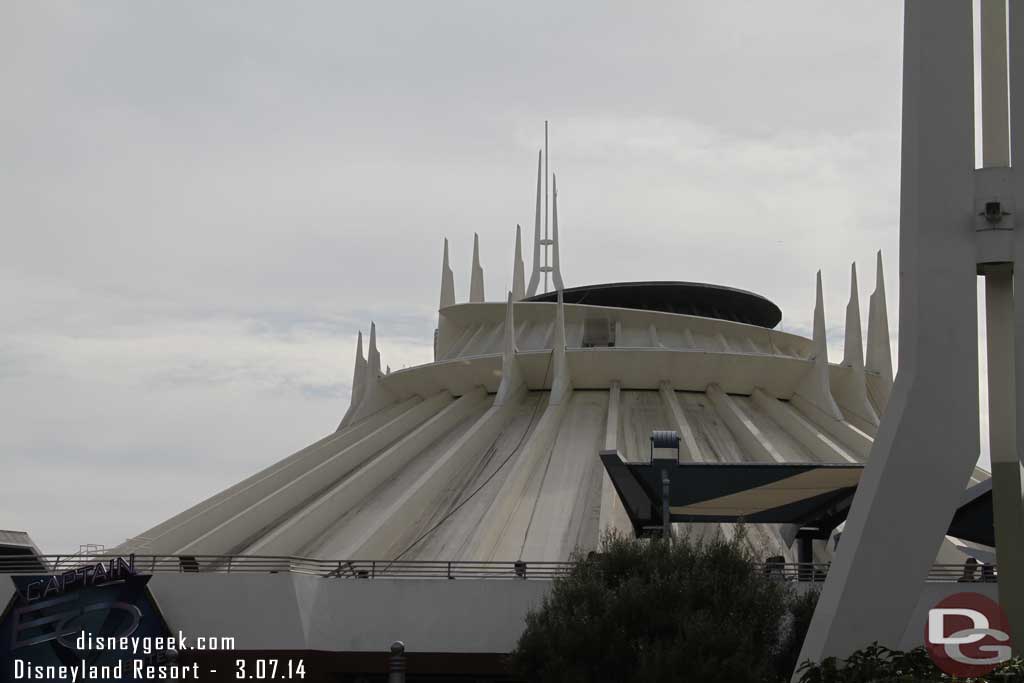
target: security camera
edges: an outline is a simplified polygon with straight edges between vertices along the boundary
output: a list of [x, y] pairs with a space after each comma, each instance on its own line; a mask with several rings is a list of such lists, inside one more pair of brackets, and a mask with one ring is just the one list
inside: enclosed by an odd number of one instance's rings
[[995, 225], [1001, 222], [1004, 215], [1009, 215], [1008, 213], [1004, 213], [1000, 201], [990, 201], [985, 203], [983, 215], [988, 223]]

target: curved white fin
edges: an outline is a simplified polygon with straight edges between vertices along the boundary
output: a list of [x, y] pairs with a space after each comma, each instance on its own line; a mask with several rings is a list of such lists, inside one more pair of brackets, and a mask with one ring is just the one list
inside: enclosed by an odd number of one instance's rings
[[524, 375], [517, 358], [518, 351], [515, 340], [514, 303], [513, 294], [509, 292], [507, 302], [504, 326], [504, 336], [502, 360], [502, 377], [494, 402], [494, 406], [501, 406], [511, 401], [518, 401], [521, 394], [526, 385]]
[[548, 404], [558, 405], [571, 396], [572, 390], [571, 378], [566, 356], [566, 337], [564, 305], [562, 290], [558, 288], [557, 295], [557, 304], [555, 326], [555, 333], [552, 351], [552, 373], [551, 392]]

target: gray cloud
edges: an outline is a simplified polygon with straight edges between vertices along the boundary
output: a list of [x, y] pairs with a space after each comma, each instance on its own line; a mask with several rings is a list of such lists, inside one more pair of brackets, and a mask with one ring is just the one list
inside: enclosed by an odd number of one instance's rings
[[[0, 84], [7, 96], [0, 112], [0, 201], [4, 247], [0, 256], [0, 412], [0, 457], [7, 495], [0, 496], [0, 526], [29, 529], [49, 551], [73, 549], [81, 542], [116, 543], [330, 431], [346, 408], [355, 335], [376, 319], [385, 364], [397, 368], [430, 360], [443, 235], [450, 237], [458, 297], [467, 294], [472, 235], [479, 232], [489, 297], [509, 288], [515, 223], [532, 227], [534, 166], [544, 118], [552, 119], [552, 168], [557, 171], [567, 284], [634, 279], [678, 279], [716, 282], [764, 293], [783, 308], [785, 330], [809, 331], [816, 269], [823, 269], [832, 354], [840, 354], [850, 261], [859, 262], [865, 322], [876, 248], [886, 252], [891, 322], [896, 323], [900, 56], [899, 7], [892, 3], [658, 3], [639, 10], [620, 3], [144, 3], [117, 1], [89, 5], [17, 0], [0, 7]], [[76, 506], [121, 513], [123, 521], [67, 515]]]

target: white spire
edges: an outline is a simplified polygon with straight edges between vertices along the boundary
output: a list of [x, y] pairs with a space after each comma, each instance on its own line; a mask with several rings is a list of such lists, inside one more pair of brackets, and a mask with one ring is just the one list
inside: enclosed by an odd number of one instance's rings
[[441, 289], [439, 309], [443, 309], [456, 303], [455, 299], [454, 278], [452, 269], [450, 268], [448, 239], [444, 238], [443, 258], [441, 280]]
[[557, 303], [555, 329], [555, 335], [553, 344], [552, 375], [551, 391], [549, 399], [549, 405], [559, 405], [571, 395], [572, 387], [566, 355], [566, 337], [564, 303], [562, 290], [560, 287], [557, 291]]
[[502, 379], [493, 405], [500, 406], [518, 397], [520, 391], [525, 385], [524, 377], [516, 355], [518, 351], [515, 341], [515, 332], [513, 295], [510, 291], [508, 295], [504, 328], [504, 339], [502, 359]]
[[352, 383], [350, 403], [348, 408], [339, 425], [339, 430], [348, 424], [351, 420], [352, 415], [356, 412], [365, 392], [365, 380], [367, 363], [363, 356], [363, 343], [361, 331], [358, 331], [357, 344]]
[[846, 328], [843, 364], [848, 370], [837, 378], [831, 388], [833, 395], [847, 410], [852, 421], [859, 418], [872, 427], [876, 427], [879, 423], [878, 416], [868, 397], [867, 379], [865, 374], [859, 304], [859, 299], [856, 266], [851, 264], [851, 288], [850, 299], [846, 311]]
[[879, 413], [883, 413], [887, 405], [893, 384], [893, 373], [883, 269], [881, 250], [877, 254], [876, 279], [875, 290], [870, 298], [869, 307], [866, 361], [866, 369], [872, 374], [867, 377], [870, 392]]
[[535, 221], [535, 230], [533, 248], [533, 259], [531, 275], [529, 283], [527, 287], [527, 296], [533, 297], [537, 292], [540, 280], [541, 256], [541, 190], [542, 168], [542, 151], [538, 150], [538, 156], [536, 198]]
[[863, 347], [856, 266], [855, 262], [851, 266], [851, 288], [850, 299], [846, 309], [846, 320], [843, 365], [862, 370], [864, 368]]
[[472, 264], [470, 293], [469, 302], [485, 302], [483, 269], [480, 264], [479, 249], [479, 239], [478, 234], [474, 233], [473, 259]]
[[560, 269], [559, 250], [558, 215], [557, 204], [557, 180], [554, 174], [552, 176], [552, 236], [551, 240], [552, 252], [552, 264], [553, 284], [556, 290], [562, 290], [564, 286]]
[[893, 373], [883, 269], [882, 254], [880, 249], [877, 253], [876, 282], [875, 290], [869, 300], [869, 318], [867, 344], [866, 367], [869, 371], [877, 372], [891, 387], [893, 380]]
[[812, 366], [801, 381], [795, 393], [803, 398], [832, 418], [842, 421], [843, 417], [831, 393], [828, 361], [821, 274], [819, 269], [816, 278], [816, 300], [813, 318]]
[[375, 323], [371, 322], [369, 342], [369, 347], [367, 357], [367, 374], [366, 372], [367, 385], [378, 379], [381, 373], [381, 360], [376, 341], [376, 336]]
[[395, 396], [382, 384], [381, 359], [377, 346], [375, 323], [371, 323], [367, 360], [364, 370], [363, 392], [359, 404], [350, 419], [354, 421], [361, 419], [380, 410], [394, 402]]
[[516, 229], [515, 252], [514, 258], [512, 291], [511, 294], [514, 300], [522, 300], [525, 296], [525, 284], [524, 263], [522, 258], [521, 235], [521, 227], [517, 224]]

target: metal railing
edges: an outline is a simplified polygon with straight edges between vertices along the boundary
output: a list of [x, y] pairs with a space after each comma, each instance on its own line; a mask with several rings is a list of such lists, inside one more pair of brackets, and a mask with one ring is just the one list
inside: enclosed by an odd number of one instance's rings
[[[336, 578], [370, 579], [378, 578], [455, 579], [551, 579], [567, 572], [574, 564], [569, 562], [506, 562], [378, 560], [360, 560], [346, 561], [284, 556], [226, 555], [137, 555], [133, 556], [135, 571], [144, 574], [171, 573], [290, 573]], [[98, 555], [88, 558], [77, 555], [0, 556], [0, 574], [58, 574], [107, 562], [118, 555]]]
[[[133, 560], [136, 571], [143, 574], [174, 573], [283, 573], [313, 575], [328, 578], [371, 579], [377, 578], [442, 579], [551, 579], [567, 574], [575, 564], [568, 562], [503, 562], [388, 560], [332, 560], [287, 556], [226, 555], [136, 555]], [[42, 575], [63, 573], [116, 559], [118, 555], [97, 555], [90, 557], [73, 555], [0, 556], [0, 574]], [[971, 582], [975, 583], [996, 582], [998, 575], [995, 565], [979, 565], [973, 568], [962, 564], [934, 564], [925, 579], [931, 583]], [[824, 582], [830, 565], [826, 563], [778, 563], [769, 561], [762, 565], [765, 575], [785, 581]]]
[[[963, 564], [933, 564], [926, 578], [927, 583], [953, 583], [962, 582], [979, 583], [996, 582], [998, 577], [995, 565], [978, 565], [972, 568]], [[830, 567], [830, 563], [779, 563], [765, 562], [764, 567], [764, 574], [787, 581], [802, 581], [824, 583]]]

